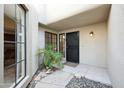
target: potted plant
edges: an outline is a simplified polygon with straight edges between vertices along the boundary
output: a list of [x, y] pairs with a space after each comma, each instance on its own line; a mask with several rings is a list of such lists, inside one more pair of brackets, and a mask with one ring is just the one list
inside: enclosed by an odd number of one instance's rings
[[51, 73], [51, 72], [53, 68], [62, 69], [64, 66], [61, 60], [62, 60], [62, 54], [60, 52], [54, 51], [52, 45], [50, 45], [50, 44], [46, 46], [45, 49], [38, 49], [37, 54], [39, 56], [43, 55], [44, 61], [43, 59], [43, 64], [41, 65], [44, 65], [47, 70], [46, 74], [47, 73]]

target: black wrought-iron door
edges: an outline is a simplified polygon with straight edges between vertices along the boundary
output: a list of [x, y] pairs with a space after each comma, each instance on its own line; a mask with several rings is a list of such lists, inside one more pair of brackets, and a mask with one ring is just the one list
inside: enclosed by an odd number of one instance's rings
[[66, 36], [66, 57], [67, 61], [77, 63], [79, 63], [79, 32], [70, 32], [72, 33], [67, 33]]

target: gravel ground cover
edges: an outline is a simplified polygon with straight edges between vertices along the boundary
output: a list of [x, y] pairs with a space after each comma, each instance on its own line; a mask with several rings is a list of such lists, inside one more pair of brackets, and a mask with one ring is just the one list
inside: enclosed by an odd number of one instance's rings
[[47, 76], [48, 75], [44, 72], [47, 70], [44, 70], [38, 69], [30, 82], [27, 87], [28, 88], [34, 88], [37, 83], [40, 82], [41, 79]]
[[112, 88], [112, 86], [111, 85], [107, 85], [102, 83], [91, 80], [88, 79], [84, 77], [78, 78], [74, 76], [65, 87], [68, 88]]

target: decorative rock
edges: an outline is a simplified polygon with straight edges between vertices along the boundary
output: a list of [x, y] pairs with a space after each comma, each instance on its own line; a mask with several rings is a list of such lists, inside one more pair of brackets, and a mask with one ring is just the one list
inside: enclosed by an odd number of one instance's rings
[[40, 76], [37, 76], [34, 80], [38, 81], [39, 80], [41, 79]]
[[81, 75], [77, 73], [74, 75], [76, 78], [81, 78]]
[[47, 70], [46, 69], [42, 69], [42, 72], [46, 72]]
[[46, 74], [51, 74], [53, 71], [50, 69], [49, 68], [46, 72]]
[[70, 81], [65, 87], [68, 88], [112, 88], [112, 86], [111, 85], [107, 85], [102, 83], [91, 80], [87, 79], [84, 77], [78, 78], [74, 76]]
[[41, 73], [37, 76], [41, 76], [39, 77], [43, 78], [47, 76], [46, 72], [39, 72]]

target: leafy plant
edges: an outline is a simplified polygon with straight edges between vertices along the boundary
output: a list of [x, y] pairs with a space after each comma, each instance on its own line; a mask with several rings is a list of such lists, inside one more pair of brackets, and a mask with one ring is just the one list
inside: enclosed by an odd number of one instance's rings
[[45, 65], [46, 69], [48, 69], [57, 68], [62, 69], [64, 66], [61, 60], [62, 58], [62, 54], [58, 52], [54, 51], [52, 45], [47, 45], [45, 49], [38, 49], [37, 54], [37, 55], [41, 56], [42, 54], [44, 56], [44, 60], [43, 64]]

